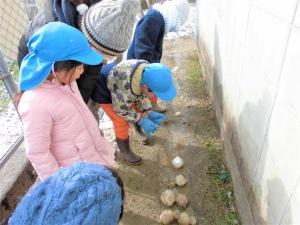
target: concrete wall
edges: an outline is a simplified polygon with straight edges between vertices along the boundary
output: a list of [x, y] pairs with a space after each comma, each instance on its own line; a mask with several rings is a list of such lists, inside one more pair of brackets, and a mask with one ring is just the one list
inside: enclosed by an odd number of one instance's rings
[[0, 0], [0, 47], [4, 54], [8, 59], [15, 60], [17, 56], [17, 49], [20, 37], [23, 32], [28, 21], [28, 17], [26, 11], [25, 4], [23, 0]]
[[203, 71], [207, 79], [210, 92], [224, 141], [226, 159], [231, 171], [235, 187], [235, 191], [238, 208], [244, 224], [265, 224], [280, 225], [300, 224], [300, 106], [300, 13], [299, 0], [197, 0], [197, 40], [203, 65]]
[[[26, 27], [29, 22], [29, 18], [28, 13], [34, 15], [36, 11], [30, 8], [36, 6], [42, 8], [45, 0], [0, 0], [0, 47], [6, 58], [12, 60], [16, 60], [17, 56], [19, 40]], [[27, 5], [27, 10], [25, 9]]]

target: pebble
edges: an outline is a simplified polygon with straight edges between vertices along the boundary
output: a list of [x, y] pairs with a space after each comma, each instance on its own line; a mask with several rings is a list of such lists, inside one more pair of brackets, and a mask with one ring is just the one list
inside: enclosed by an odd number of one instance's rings
[[183, 225], [190, 225], [190, 219], [189, 215], [185, 212], [184, 212], [182, 213], [181, 213], [178, 220], [178, 224]]
[[187, 179], [182, 175], [178, 175], [177, 177], [176, 175], [176, 184], [181, 187], [185, 185], [187, 183]]
[[187, 204], [188, 204], [188, 200], [186, 196], [187, 195], [181, 194], [183, 193], [178, 193], [176, 197], [176, 204], [181, 207], [186, 208]]
[[175, 116], [179, 117], [181, 114], [180, 110], [179, 112], [178, 110], [175, 114]]
[[180, 158], [182, 157], [176, 156], [177, 157], [173, 158], [172, 163], [173, 167], [177, 169], [179, 169], [183, 167], [184, 163], [182, 159]]
[[172, 211], [173, 210], [167, 209], [165, 210], [161, 213], [159, 218], [160, 222], [161, 223], [165, 225], [167, 225], [173, 222], [175, 218], [174, 219], [174, 215]]
[[180, 216], [180, 211], [179, 210], [175, 210], [173, 213], [175, 219], [178, 220]]
[[166, 206], [173, 206], [176, 200], [176, 196], [175, 192], [169, 189], [166, 189], [161, 195], [160, 200], [161, 198], [162, 203]]
[[8, 150], [16, 141], [22, 134], [22, 125], [21, 120], [20, 120], [12, 102], [10, 102], [7, 107], [4, 111], [0, 112], [0, 125], [1, 123], [0, 132], [0, 158], [6, 154]]
[[190, 221], [191, 225], [196, 225], [197, 223], [196, 217], [192, 216], [190, 219]]

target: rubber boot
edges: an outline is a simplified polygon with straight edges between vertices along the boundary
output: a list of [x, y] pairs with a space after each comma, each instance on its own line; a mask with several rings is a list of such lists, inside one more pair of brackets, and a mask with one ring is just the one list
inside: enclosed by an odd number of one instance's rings
[[116, 141], [119, 149], [122, 155], [126, 160], [128, 163], [133, 164], [137, 164], [137, 165], [142, 163], [142, 158], [130, 150], [129, 141], [129, 139], [123, 140], [117, 138]]
[[151, 101], [152, 109], [153, 111], [161, 113], [164, 113], [168, 110], [166, 108], [159, 105], [158, 105], [157, 101], [153, 101], [152, 103]]
[[150, 143], [150, 141], [146, 135], [143, 131], [140, 125], [137, 124], [139, 123], [131, 123], [133, 129], [135, 134], [136, 134], [141, 144], [146, 145]]
[[88, 107], [92, 113], [98, 123], [99, 126], [100, 119], [98, 113], [99, 105], [90, 99], [87, 104]]

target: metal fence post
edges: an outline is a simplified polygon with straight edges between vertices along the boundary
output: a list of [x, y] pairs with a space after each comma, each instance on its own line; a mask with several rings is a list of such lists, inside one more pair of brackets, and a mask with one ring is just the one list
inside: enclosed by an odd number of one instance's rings
[[[0, 51], [0, 81], [1, 79], [4, 83], [6, 89], [11, 99], [13, 99], [18, 90], [17, 86], [14, 81], [12, 76], [8, 69], [7, 65], [4, 59], [4, 57], [1, 50]], [[10, 148], [2, 158], [0, 158], [0, 170], [6, 162], [10, 157], [18, 148], [24, 140], [24, 138], [22, 134]]]
[[15, 83], [11, 74], [8, 69], [8, 68], [4, 59], [4, 57], [1, 50], [0, 51], [0, 81], [1, 79], [4, 83], [5, 87], [8, 92], [9, 95], [11, 99], [13, 99], [15, 95], [18, 90], [18, 89]]

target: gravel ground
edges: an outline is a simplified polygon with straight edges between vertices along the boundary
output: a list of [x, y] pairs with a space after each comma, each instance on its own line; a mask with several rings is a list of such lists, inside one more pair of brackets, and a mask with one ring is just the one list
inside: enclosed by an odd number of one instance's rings
[[5, 155], [7, 151], [15, 142], [20, 136], [22, 133], [22, 127], [21, 122], [11, 101], [8, 105], [7, 109], [1, 112], [0, 113], [0, 158], [1, 158]]

